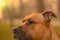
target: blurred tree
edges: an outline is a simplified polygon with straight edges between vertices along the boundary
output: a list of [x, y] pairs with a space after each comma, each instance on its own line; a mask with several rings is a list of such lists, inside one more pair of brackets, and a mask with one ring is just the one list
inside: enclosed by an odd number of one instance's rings
[[45, 9], [43, 2], [43, 0], [38, 0], [37, 4], [38, 8], [38, 12], [43, 12]]
[[14, 27], [13, 21], [14, 19], [14, 11], [15, 13], [13, 6], [12, 8], [8, 8], [9, 12], [8, 10], [8, 14], [10, 21], [11, 28], [12, 27]]
[[25, 1], [21, 0], [20, 1], [20, 14], [21, 16], [19, 17], [23, 17], [28, 14], [32, 12], [42, 12], [46, 9], [44, 9], [44, 5], [42, 0], [23, 0]]
[[22, 10], [24, 9], [23, 2], [22, 0], [19, 0], [20, 2], [19, 10], [20, 8], [19, 12], [20, 10], [19, 15], [21, 19], [23, 16], [24, 11]]
[[58, 8], [59, 18], [60, 20], [60, 0], [58, 0]]
[[9, 19], [10, 23], [10, 26], [13, 27], [14, 27], [13, 22], [14, 14], [15, 8], [14, 10], [13, 3], [11, 9], [10, 6], [9, 8], [7, 4], [6, 6], [7, 7], [3, 9], [4, 17], [4, 19]]

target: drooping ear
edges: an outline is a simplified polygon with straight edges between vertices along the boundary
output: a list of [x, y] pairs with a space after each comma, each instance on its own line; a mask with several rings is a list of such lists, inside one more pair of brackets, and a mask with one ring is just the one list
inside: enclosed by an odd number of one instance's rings
[[50, 22], [53, 17], [55, 17], [57, 16], [53, 13], [55, 12], [49, 11], [47, 11], [43, 13], [43, 16], [46, 21]]

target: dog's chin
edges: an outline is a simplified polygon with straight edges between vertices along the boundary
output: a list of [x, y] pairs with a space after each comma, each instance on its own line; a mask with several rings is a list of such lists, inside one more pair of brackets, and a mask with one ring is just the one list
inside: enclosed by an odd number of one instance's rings
[[15, 39], [22, 40], [32, 40], [32, 37], [26, 34], [22, 29], [22, 27], [18, 27], [14, 29], [13, 28], [14, 37]]

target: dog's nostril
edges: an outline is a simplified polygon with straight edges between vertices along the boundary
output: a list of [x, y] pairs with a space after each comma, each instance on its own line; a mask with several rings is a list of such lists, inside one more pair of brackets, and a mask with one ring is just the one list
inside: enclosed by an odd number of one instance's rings
[[13, 29], [13, 31], [16, 31], [16, 29]]
[[18, 26], [21, 28], [23, 26]]

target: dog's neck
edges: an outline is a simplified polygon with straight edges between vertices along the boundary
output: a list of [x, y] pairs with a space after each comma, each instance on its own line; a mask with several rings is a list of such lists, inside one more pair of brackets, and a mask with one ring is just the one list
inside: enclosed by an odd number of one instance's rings
[[[49, 27], [47, 31], [42, 39], [43, 40], [59, 40], [59, 39], [56, 33], [53, 28], [54, 27]], [[49, 30], [49, 31], [48, 32], [48, 30]]]
[[50, 22], [45, 22], [46, 27], [49, 27], [50, 26]]
[[[46, 31], [44, 36], [43, 36], [42, 40], [51, 40], [52, 33], [49, 27], [47, 27], [47, 31]], [[48, 26], [48, 25], [47, 24], [47, 26]]]
[[45, 22], [45, 27], [46, 25], [47, 31], [46, 30], [45, 34], [42, 38], [41, 40], [59, 40], [59, 39], [54, 29], [51, 25], [50, 22]]
[[56, 32], [52, 26], [50, 26], [51, 34], [51, 40], [60, 40]]

